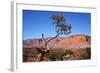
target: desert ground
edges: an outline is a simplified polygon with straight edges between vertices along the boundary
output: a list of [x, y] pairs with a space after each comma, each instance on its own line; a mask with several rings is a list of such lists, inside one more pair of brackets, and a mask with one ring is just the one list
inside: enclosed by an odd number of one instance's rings
[[[78, 34], [76, 35], [72, 35], [68, 37], [62, 37], [56, 38], [49, 42], [48, 45], [50, 46], [50, 50], [44, 54], [43, 55], [37, 50], [40, 49], [41, 49], [39, 43], [39, 39], [31, 39], [23, 40], [23, 62], [34, 62], [49, 61], [61, 61], [76, 60], [84, 60], [91, 59], [91, 37], [86, 35]], [[47, 37], [45, 40], [48, 39]]]

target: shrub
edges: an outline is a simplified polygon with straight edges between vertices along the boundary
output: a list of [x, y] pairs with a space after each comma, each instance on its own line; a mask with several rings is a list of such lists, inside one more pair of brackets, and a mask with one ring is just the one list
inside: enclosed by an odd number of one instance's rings
[[58, 49], [54, 50], [51, 50], [49, 53], [45, 54], [46, 58], [47, 56], [49, 60], [52, 61], [57, 61], [62, 60], [62, 57], [68, 55], [68, 54], [71, 55], [72, 53], [73, 52], [69, 50], [65, 50]]

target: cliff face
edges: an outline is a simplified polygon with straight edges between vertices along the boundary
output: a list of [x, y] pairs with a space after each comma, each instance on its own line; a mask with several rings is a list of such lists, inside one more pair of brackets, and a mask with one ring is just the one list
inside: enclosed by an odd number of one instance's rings
[[[90, 47], [91, 43], [91, 37], [90, 36], [82, 35], [71, 35], [73, 36], [62, 38], [57, 38], [52, 40], [48, 43], [51, 48], [54, 49], [74, 49], [83, 48]], [[28, 40], [24, 40], [23, 43], [24, 47], [34, 48], [35, 47], [39, 47], [39, 39], [32, 39]]]

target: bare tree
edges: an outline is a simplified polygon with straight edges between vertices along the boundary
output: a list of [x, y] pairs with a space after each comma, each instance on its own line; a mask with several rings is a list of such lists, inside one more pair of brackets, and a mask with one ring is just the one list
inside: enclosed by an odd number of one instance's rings
[[71, 33], [71, 24], [66, 24], [65, 21], [65, 17], [62, 15], [52, 15], [51, 18], [53, 20], [53, 24], [55, 24], [56, 34], [55, 36], [47, 40], [44, 39], [44, 35], [42, 32], [42, 39], [38, 42], [40, 42], [40, 46], [41, 46], [38, 50], [41, 55], [40, 56], [40, 61], [42, 61], [45, 54], [46, 53], [50, 51], [50, 46], [48, 44], [50, 41], [56, 38], [60, 35], [64, 35], [62, 34], [67, 35]]

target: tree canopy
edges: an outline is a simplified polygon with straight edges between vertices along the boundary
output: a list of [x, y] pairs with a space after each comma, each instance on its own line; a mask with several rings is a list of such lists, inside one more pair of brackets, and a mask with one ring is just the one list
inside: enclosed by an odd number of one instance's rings
[[58, 35], [59, 34], [64, 35], [62, 34], [66, 35], [71, 33], [71, 28], [72, 28], [71, 24], [66, 24], [65, 21], [65, 17], [62, 15], [52, 15], [51, 18], [53, 20], [53, 24], [55, 24], [55, 28]]

